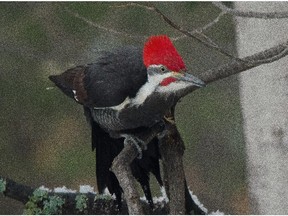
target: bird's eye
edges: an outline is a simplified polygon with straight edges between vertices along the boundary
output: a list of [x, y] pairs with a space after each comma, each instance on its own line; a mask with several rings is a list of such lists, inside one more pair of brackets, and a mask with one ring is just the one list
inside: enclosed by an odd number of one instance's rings
[[166, 70], [164, 66], [161, 66], [160, 68], [161, 72], [165, 72]]

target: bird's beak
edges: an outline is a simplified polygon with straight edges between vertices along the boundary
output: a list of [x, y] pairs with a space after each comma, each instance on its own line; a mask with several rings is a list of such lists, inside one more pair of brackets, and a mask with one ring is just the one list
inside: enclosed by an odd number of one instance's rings
[[178, 80], [179, 80], [191, 83], [192, 84], [199, 87], [205, 87], [206, 85], [202, 80], [190, 74], [185, 72], [185, 73], [174, 72], [173, 75], [173, 77], [177, 79]]

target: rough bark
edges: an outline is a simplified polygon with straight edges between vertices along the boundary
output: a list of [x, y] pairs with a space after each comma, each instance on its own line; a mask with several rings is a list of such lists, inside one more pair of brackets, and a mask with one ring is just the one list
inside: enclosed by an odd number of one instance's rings
[[124, 191], [124, 196], [128, 206], [128, 210], [129, 214], [136, 215], [142, 215], [145, 213], [144, 212], [141, 205], [139, 197], [140, 197], [138, 192], [136, 188], [136, 182], [132, 174], [132, 172], [130, 166], [131, 162], [136, 158], [138, 151], [136, 150], [138, 149], [133, 146], [133, 143], [130, 144], [125, 146], [123, 150], [120, 153], [114, 160], [112, 166], [112, 170], [116, 176], [122, 188], [126, 188], [122, 191]]
[[166, 192], [169, 199], [170, 214], [174, 215], [178, 215], [185, 214], [185, 175], [183, 165], [184, 143], [180, 136], [180, 135], [174, 122], [175, 121], [174, 116], [174, 109], [172, 112], [167, 115], [171, 122], [167, 121], [166, 124], [166, 134], [160, 140], [160, 151], [163, 163], [164, 181]]
[[[244, 133], [245, 133], [248, 169], [248, 177], [250, 190], [250, 196], [251, 210], [259, 214], [288, 214], [288, 207], [287, 203], [288, 195], [288, 169], [286, 168], [288, 163], [288, 137], [287, 133], [288, 117], [287, 106], [288, 108], [287, 69], [287, 58], [278, 61], [275, 63], [255, 68], [246, 73], [241, 74], [240, 79], [240, 88], [241, 104], [243, 112], [244, 124]], [[238, 50], [240, 57], [251, 54], [275, 45], [287, 40], [288, 28], [287, 19], [278, 20], [246, 19], [238, 17], [237, 20], [237, 40]], [[271, 12], [288, 10], [288, 2], [235, 2], [235, 8], [242, 11]]]
[[[120, 153], [114, 160], [112, 166], [112, 170], [115, 174], [118, 180], [121, 187], [124, 188], [124, 196], [128, 206], [128, 210], [129, 214], [133, 214], [134, 215], [139, 214], [143, 215], [144, 213], [140, 201], [140, 197], [138, 192], [136, 188], [136, 182], [132, 174], [131, 170], [130, 165], [137, 155], [138, 151], [134, 143], [127, 143], [124, 148]], [[155, 126], [146, 131], [136, 134], [134, 133], [133, 135], [144, 142], [144, 145], [147, 145], [159, 132], [163, 130], [163, 124], [156, 124]]]

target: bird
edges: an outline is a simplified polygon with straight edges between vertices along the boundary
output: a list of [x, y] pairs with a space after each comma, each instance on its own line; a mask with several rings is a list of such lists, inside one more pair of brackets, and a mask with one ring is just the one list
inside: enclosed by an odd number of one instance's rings
[[[96, 170], [97, 186], [100, 193], [104, 193], [106, 187], [111, 194], [115, 194], [118, 205], [120, 207], [123, 191], [115, 175], [110, 169], [114, 159], [126, 145], [132, 142], [139, 148], [144, 141], [137, 137], [139, 131], [148, 132], [156, 124], [163, 122], [166, 113], [175, 106], [179, 99], [185, 96], [188, 88], [204, 87], [205, 83], [188, 72], [182, 58], [167, 35], [157, 35], [148, 37], [143, 47], [126, 46], [104, 52], [94, 63], [73, 67], [58, 75], [50, 75], [49, 79], [65, 94], [83, 107], [85, 116], [91, 127], [92, 141], [92, 150], [96, 150]], [[163, 186], [159, 162], [161, 158], [158, 145], [159, 137], [156, 136], [149, 142], [144, 150], [140, 151], [141, 157], [135, 158], [131, 164], [132, 174], [140, 184], [152, 209], [153, 201], [149, 181], [150, 172], [155, 176], [160, 186]]]

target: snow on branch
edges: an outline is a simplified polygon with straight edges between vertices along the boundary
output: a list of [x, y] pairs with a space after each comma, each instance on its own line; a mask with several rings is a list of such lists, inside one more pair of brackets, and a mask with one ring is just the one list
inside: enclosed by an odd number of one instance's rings
[[269, 19], [277, 19], [288, 18], [288, 11], [282, 12], [264, 12], [246, 11], [242, 11], [227, 7], [227, 6], [220, 2], [216, 1], [214, 2], [212, 2], [212, 4], [222, 10], [222, 12], [226, 12], [225, 13], [240, 17], [252, 18]]
[[[62, 188], [56, 188], [56, 192], [42, 186], [39, 188], [34, 188], [16, 182], [7, 178], [0, 177], [0, 193], [4, 194], [4, 196], [11, 198], [25, 204], [24, 214], [62, 214], [107, 214], [111, 215], [114, 214], [128, 214], [127, 204], [123, 201], [122, 208], [119, 213], [116, 202], [110, 195], [101, 195], [87, 191], [81, 191], [87, 193], [82, 193], [70, 190], [64, 187]], [[147, 202], [142, 200], [141, 203], [145, 214], [168, 214], [168, 207], [165, 201], [155, 203], [155, 208], [152, 210]]]

